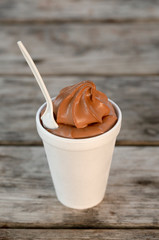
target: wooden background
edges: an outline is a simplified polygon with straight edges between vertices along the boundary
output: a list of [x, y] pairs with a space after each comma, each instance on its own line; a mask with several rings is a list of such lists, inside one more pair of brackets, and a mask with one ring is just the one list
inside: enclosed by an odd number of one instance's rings
[[[159, 0], [53, 0], [27, 0], [23, 1], [15, 0], [0, 0], [0, 127], [0, 240], [59, 239], [107, 239], [111, 240], [142, 239], [159, 239], [159, 85]], [[63, 206], [57, 201], [52, 183], [43, 147], [35, 126], [35, 115], [38, 108], [44, 101], [40, 91], [16, 43], [19, 40], [23, 41], [37, 65], [44, 79], [52, 97], [58, 94], [59, 90], [65, 86], [73, 84], [83, 80], [92, 80], [97, 85], [97, 89], [105, 92], [107, 96], [119, 104], [123, 113], [123, 119], [121, 132], [118, 138], [111, 169], [107, 191], [103, 202], [94, 208], [81, 211], [69, 209]]]

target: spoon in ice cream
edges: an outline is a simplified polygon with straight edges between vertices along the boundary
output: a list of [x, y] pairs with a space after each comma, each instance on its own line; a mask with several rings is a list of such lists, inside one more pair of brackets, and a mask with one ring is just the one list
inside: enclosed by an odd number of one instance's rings
[[59, 128], [54, 118], [53, 111], [53, 106], [52, 101], [49, 94], [47, 89], [38, 70], [30, 55], [29, 54], [21, 41], [18, 41], [17, 43], [23, 55], [31, 70], [34, 76], [37, 81], [42, 92], [46, 100], [47, 105], [46, 108], [46, 109], [41, 118], [43, 123], [44, 127], [51, 129]]

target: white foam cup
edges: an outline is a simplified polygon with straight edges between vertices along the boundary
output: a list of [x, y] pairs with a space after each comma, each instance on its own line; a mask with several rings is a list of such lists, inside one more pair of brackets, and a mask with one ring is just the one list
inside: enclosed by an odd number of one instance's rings
[[85, 209], [90, 208], [96, 205], [102, 201], [104, 197], [107, 184], [112, 157], [116, 138], [120, 130], [121, 125], [122, 115], [120, 110], [118, 106], [113, 101], [109, 100], [113, 105], [117, 114], [118, 118], [117, 122], [114, 127], [105, 133], [98, 136], [88, 138], [80, 139], [71, 139], [62, 137], [52, 134], [45, 129], [41, 124], [40, 119], [40, 114], [45, 104], [42, 105], [37, 112], [36, 116], [36, 120], [37, 130], [43, 142], [49, 166], [57, 197], [60, 202], [66, 206], [71, 208], [80, 209]]

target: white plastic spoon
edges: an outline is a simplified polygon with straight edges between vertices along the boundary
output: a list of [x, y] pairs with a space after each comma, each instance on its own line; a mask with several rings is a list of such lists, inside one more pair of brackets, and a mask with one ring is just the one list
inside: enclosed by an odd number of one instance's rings
[[47, 105], [44, 113], [41, 118], [44, 126], [47, 128], [53, 129], [58, 128], [58, 126], [54, 118], [53, 113], [53, 106], [52, 101], [49, 94], [47, 89], [36, 66], [35, 65], [30, 55], [29, 54], [21, 41], [18, 41], [17, 43], [23, 55], [31, 70], [34, 76], [37, 81], [42, 92], [46, 100]]

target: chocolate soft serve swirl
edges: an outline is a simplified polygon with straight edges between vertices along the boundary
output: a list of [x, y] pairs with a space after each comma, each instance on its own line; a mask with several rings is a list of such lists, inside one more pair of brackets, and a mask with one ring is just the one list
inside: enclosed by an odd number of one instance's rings
[[[101, 134], [111, 129], [115, 125], [117, 118], [115, 111], [112, 105], [108, 100], [107, 96], [103, 93], [97, 90], [95, 84], [90, 81], [84, 81], [77, 84], [63, 88], [58, 95], [53, 101], [54, 112], [55, 118], [60, 128], [54, 129], [45, 129], [52, 133], [59, 136], [69, 138], [86, 138], [96, 136]], [[44, 110], [40, 113], [43, 114]]]

